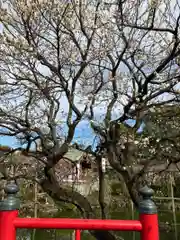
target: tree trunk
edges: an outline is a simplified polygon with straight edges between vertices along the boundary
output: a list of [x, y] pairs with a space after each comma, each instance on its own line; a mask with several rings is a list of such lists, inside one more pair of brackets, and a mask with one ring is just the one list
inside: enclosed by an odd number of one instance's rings
[[[130, 196], [135, 206], [138, 207], [139, 198], [138, 193], [138, 183], [135, 179], [131, 170], [129, 166], [126, 166], [124, 169], [124, 164], [122, 167], [121, 162], [121, 158], [122, 156], [117, 156], [116, 154], [117, 152], [116, 146], [110, 144], [108, 148], [108, 158], [109, 162], [113, 169], [117, 171], [120, 175], [120, 180], [121, 178], [124, 182], [126, 186]], [[132, 156], [128, 155], [129, 158]], [[127, 156], [123, 156], [124, 157], [124, 158]], [[126, 162], [126, 159], [125, 160]]]
[[[49, 171], [50, 176], [51, 180], [46, 178], [46, 179], [42, 181], [41, 186], [44, 191], [53, 199], [56, 204], [61, 201], [70, 203], [76, 206], [81, 213], [83, 218], [92, 219], [96, 219], [96, 215], [91, 206], [88, 200], [84, 196], [79, 193], [75, 191], [69, 190], [68, 188], [64, 188], [60, 186], [57, 182], [55, 177], [53, 173], [53, 171]], [[116, 238], [111, 232], [98, 230], [99, 231], [89, 231], [96, 239], [101, 240], [116, 240]]]

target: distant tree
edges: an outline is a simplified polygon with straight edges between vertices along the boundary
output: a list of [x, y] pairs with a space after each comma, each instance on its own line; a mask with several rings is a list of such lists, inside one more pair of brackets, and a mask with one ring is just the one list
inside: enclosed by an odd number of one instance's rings
[[[63, 201], [73, 203], [81, 212], [84, 218], [96, 217], [92, 207], [86, 198], [77, 192], [72, 192], [57, 183], [53, 167], [63, 156], [72, 142], [77, 125], [84, 119], [88, 120], [93, 130], [99, 138], [99, 143], [96, 150], [88, 149], [100, 162], [102, 156], [106, 156], [110, 164], [125, 183], [132, 199], [136, 205], [138, 201], [137, 190], [139, 186], [139, 179], [151, 159], [148, 158], [144, 168], [134, 175], [131, 167], [132, 163], [137, 164], [136, 149], [134, 142], [137, 136], [137, 131], [151, 109], [167, 104], [172, 105], [179, 102], [179, 85], [180, 73], [178, 63], [180, 54], [179, 27], [179, 6], [178, 1], [136, 1], [120, 0], [108, 3], [107, 1], [81, 1], [35, 0], [6, 0], [1, 4], [0, 19], [2, 26], [0, 52], [0, 69], [1, 73], [0, 84], [0, 136], [14, 136], [28, 147], [23, 151], [27, 156], [31, 156], [44, 163], [44, 175], [38, 182], [47, 193], [56, 201]], [[91, 233], [98, 239], [116, 239], [112, 234], [96, 231]], [[124, 123], [128, 119], [133, 119], [137, 122], [133, 127], [129, 127]], [[67, 126], [67, 134], [63, 135], [64, 122]], [[124, 137], [124, 126], [127, 130], [129, 138]], [[30, 151], [34, 145], [40, 145], [36, 150]], [[103, 209], [103, 193], [100, 201]]]
[[144, 130], [141, 137], [146, 140], [147, 144], [146, 145], [146, 158], [151, 158], [154, 156], [155, 163], [160, 162], [165, 162], [165, 168], [168, 168], [172, 163], [177, 164], [180, 160], [179, 156], [180, 152], [180, 108], [178, 105], [168, 106], [164, 105], [156, 109], [152, 112], [149, 112], [149, 115], [146, 117]]

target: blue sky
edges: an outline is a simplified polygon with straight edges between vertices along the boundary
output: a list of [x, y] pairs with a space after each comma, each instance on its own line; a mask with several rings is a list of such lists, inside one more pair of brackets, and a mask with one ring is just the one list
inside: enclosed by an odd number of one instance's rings
[[15, 147], [19, 146], [18, 145], [15, 138], [13, 137], [4, 136], [0, 136], [0, 145], [10, 146]]
[[[77, 127], [75, 131], [74, 142], [77, 142], [81, 144], [88, 145], [93, 145], [95, 144], [95, 140], [97, 140], [97, 138], [87, 122], [83, 121]], [[22, 146], [20, 144], [15, 137], [4, 136], [0, 136], [0, 145], [2, 145], [9, 146], [14, 148]]]
[[[95, 147], [96, 144], [98, 139], [97, 138], [92, 130], [89, 125], [87, 121], [82, 121], [77, 127], [75, 132], [74, 141], [87, 146], [90, 145], [92, 145], [92, 147]], [[18, 142], [15, 137], [4, 136], [0, 136], [0, 145], [2, 145], [9, 146], [14, 148], [22, 146]], [[131, 120], [127, 121], [127, 122], [129, 125], [133, 125], [135, 123]], [[142, 130], [142, 127], [139, 129]]]
[[[95, 135], [90, 127], [87, 122], [82, 122], [77, 127], [75, 131], [74, 141], [75, 141], [82, 144], [89, 145], [94, 145], [95, 143]], [[4, 136], [0, 136], [0, 145], [2, 145], [9, 146], [14, 148], [22, 146], [20, 144], [15, 137]]]

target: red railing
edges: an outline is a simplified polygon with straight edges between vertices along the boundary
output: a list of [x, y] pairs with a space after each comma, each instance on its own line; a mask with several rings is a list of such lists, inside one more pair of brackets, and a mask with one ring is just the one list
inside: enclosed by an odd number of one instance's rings
[[0, 207], [0, 240], [16, 240], [16, 228], [24, 228], [28, 229], [32, 228], [51, 229], [75, 229], [75, 240], [81, 240], [81, 230], [99, 230], [130, 231], [136, 231], [141, 232], [141, 240], [159, 240], [158, 223], [158, 217], [154, 207], [155, 206], [150, 198], [150, 192], [145, 194], [144, 193], [144, 198], [140, 204], [140, 216], [139, 220], [109, 220], [87, 219], [81, 219], [47, 218], [19, 218], [16, 203], [17, 205], [16, 199], [12, 195], [16, 191], [6, 191], [9, 195], [6, 200], [3, 201]]

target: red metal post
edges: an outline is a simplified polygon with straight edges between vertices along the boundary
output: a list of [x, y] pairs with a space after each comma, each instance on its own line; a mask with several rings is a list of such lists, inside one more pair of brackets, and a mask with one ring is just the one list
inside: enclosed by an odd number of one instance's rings
[[14, 220], [17, 216], [18, 215], [18, 211], [14, 210], [16, 211], [0, 211], [0, 240], [16, 240], [16, 232], [14, 224]]
[[158, 223], [158, 219], [157, 214], [141, 214], [140, 216], [140, 220], [142, 224], [141, 239], [142, 240], [159, 240], [159, 236]]
[[151, 198], [153, 194], [153, 190], [146, 186], [140, 190], [140, 194], [142, 195], [142, 201], [140, 201], [139, 206], [140, 217], [140, 221], [142, 225], [141, 236], [141, 240], [159, 240], [159, 235], [158, 220], [157, 209], [155, 204]]
[[17, 218], [19, 206], [19, 201], [16, 197], [15, 195], [18, 191], [18, 189], [17, 185], [13, 184], [8, 184], [5, 189], [5, 193], [7, 194], [7, 198], [0, 202], [0, 240], [16, 240], [16, 232], [15, 225], [14, 223], [16, 218]]
[[75, 240], [81, 240], [81, 232], [78, 228], [78, 230], [75, 230]]

